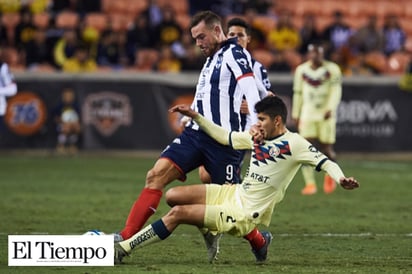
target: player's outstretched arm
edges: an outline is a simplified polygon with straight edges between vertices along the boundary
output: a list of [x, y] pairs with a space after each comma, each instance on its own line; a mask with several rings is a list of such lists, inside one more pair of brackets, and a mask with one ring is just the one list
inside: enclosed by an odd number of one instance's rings
[[359, 187], [359, 183], [355, 178], [351, 177], [342, 177], [339, 182], [340, 184], [344, 189], [351, 190]]

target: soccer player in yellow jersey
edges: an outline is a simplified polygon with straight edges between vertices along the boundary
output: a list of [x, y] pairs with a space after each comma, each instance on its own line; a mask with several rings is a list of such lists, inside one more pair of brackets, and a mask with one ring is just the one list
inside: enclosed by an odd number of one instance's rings
[[220, 143], [231, 146], [235, 149], [251, 149], [252, 153], [248, 169], [241, 184], [199, 184], [180, 186], [169, 189], [166, 195], [167, 203], [172, 207], [170, 211], [160, 219], [147, 226], [127, 240], [115, 244], [115, 262], [119, 264], [124, 257], [131, 253], [133, 249], [142, 247], [165, 239], [181, 224], [190, 224], [201, 228], [205, 227], [216, 233], [226, 233], [247, 239], [251, 246], [257, 262], [262, 262], [266, 260], [268, 247], [272, 239], [271, 232], [260, 232], [257, 228], [258, 224], [269, 225], [275, 205], [282, 200], [289, 185], [303, 163], [319, 171], [324, 170], [339, 184], [345, 189], [354, 189], [360, 185], [354, 177], [345, 177], [341, 169], [335, 162], [330, 160], [299, 134], [290, 132], [285, 126], [287, 115], [286, 104], [277, 96], [267, 96], [255, 105], [258, 121], [248, 132], [229, 131], [209, 121], [186, 105], [180, 105], [173, 107], [170, 111], [177, 112], [190, 117], [209, 135]]
[[[337, 64], [324, 59], [323, 47], [312, 44], [308, 46], [308, 54], [309, 60], [297, 67], [295, 71], [293, 85], [293, 96], [292, 117], [295, 121], [297, 125], [299, 133], [310, 142], [314, 144], [319, 145], [319, 149], [332, 161], [336, 161], [336, 154], [333, 148], [336, 138], [336, 112], [341, 99], [342, 89], [341, 71]], [[312, 168], [304, 165], [302, 171], [305, 183], [305, 187], [301, 192], [305, 195], [311, 195], [317, 193], [317, 188], [314, 173]], [[336, 185], [328, 174], [325, 174], [324, 181], [324, 192], [328, 194], [335, 190]]]

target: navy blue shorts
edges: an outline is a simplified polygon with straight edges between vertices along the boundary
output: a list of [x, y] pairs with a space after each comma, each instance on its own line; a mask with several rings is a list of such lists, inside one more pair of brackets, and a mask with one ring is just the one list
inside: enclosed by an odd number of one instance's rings
[[186, 178], [186, 174], [202, 165], [203, 165], [210, 175], [212, 183], [223, 184], [228, 182], [233, 183], [240, 183], [240, 166], [243, 156], [242, 152], [235, 150], [228, 146], [221, 145], [201, 130], [194, 130], [188, 127], [187, 127], [180, 136], [174, 139], [172, 143], [163, 151], [160, 157], [170, 159], [182, 173], [182, 175], [179, 180], [184, 181]]

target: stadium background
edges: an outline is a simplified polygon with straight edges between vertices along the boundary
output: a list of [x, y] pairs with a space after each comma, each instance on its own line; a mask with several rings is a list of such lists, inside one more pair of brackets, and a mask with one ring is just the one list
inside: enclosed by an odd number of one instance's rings
[[[343, 100], [339, 107], [336, 150], [342, 152], [360, 151], [365, 152], [396, 152], [412, 150], [412, 143], [409, 137], [412, 131], [407, 123], [410, 116], [409, 107], [412, 95], [399, 87], [399, 81], [406, 72], [412, 47], [412, 30], [408, 20], [412, 15], [412, 9], [406, 0], [333, 1], [329, 0], [227, 1], [194, 1], [186, 0], [164, 1], [133, 0], [67, 1], [34, 0], [30, 1], [1, 1], [0, 6], [3, 12], [1, 21], [9, 34], [13, 34], [14, 28], [22, 19], [22, 8], [28, 9], [33, 16], [33, 24], [38, 28], [49, 28], [52, 21], [56, 30], [83, 27], [101, 34], [109, 25], [117, 32], [127, 31], [133, 24], [133, 20], [144, 12], [153, 3], [162, 9], [171, 8], [175, 14], [175, 20], [186, 32], [191, 15], [199, 8], [208, 8], [220, 12], [225, 19], [235, 16], [247, 16], [240, 13], [252, 5], [258, 8], [267, 7], [266, 11], [259, 10], [252, 19], [253, 24], [266, 33], [275, 27], [277, 16], [287, 10], [297, 28], [302, 27], [304, 14], [315, 14], [319, 30], [324, 29], [332, 20], [334, 12], [338, 10], [342, 12], [347, 23], [354, 29], [361, 27], [369, 15], [376, 15], [381, 28], [386, 15], [396, 15], [406, 35], [404, 50], [398, 54], [374, 56], [378, 70], [371, 74], [344, 73]], [[190, 102], [195, 87], [198, 70], [191, 72], [166, 73], [154, 70], [137, 70], [132, 66], [118, 68], [99, 65], [94, 72], [65, 73], [57, 64], [43, 64], [29, 67], [25, 64], [19, 46], [9, 43], [2, 46], [3, 54], [15, 75], [18, 86], [18, 94], [10, 100], [0, 139], [0, 149], [53, 149], [56, 144], [55, 126], [50, 112], [59, 100], [61, 91], [66, 87], [72, 87], [76, 92], [82, 111], [81, 115], [83, 130], [80, 146], [83, 150], [105, 149], [158, 150], [163, 148], [178, 134], [177, 117], [168, 115], [167, 109], [177, 102]], [[280, 72], [269, 71], [273, 90], [290, 104], [293, 67], [303, 59], [304, 55], [292, 54], [290, 58], [291, 70]], [[257, 59], [265, 63], [273, 59], [269, 50], [259, 48], [252, 52]], [[59, 3], [77, 3], [60, 10], [50, 8], [52, 2]], [[139, 53], [149, 55], [159, 49], [139, 49]], [[289, 120], [288, 127], [294, 129]]]

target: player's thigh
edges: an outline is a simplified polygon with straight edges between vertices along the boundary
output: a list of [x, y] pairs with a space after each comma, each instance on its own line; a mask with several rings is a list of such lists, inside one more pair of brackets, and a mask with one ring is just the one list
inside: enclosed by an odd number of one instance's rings
[[147, 172], [146, 179], [146, 186], [150, 188], [158, 189], [162, 189], [168, 184], [173, 181], [180, 178], [182, 176], [180, 170], [169, 160], [165, 158], [159, 158], [151, 169]]
[[318, 122], [314, 121], [302, 121], [302, 119], [299, 123], [299, 128], [298, 126], [299, 134], [302, 136], [307, 139], [317, 139], [318, 137]]
[[328, 119], [321, 122], [320, 121], [319, 132], [319, 141], [323, 144], [334, 144], [336, 141], [336, 120], [334, 119]]
[[166, 193], [165, 198], [169, 206], [172, 206], [186, 204], [206, 204], [206, 189], [205, 185], [201, 184], [194, 184], [196, 185], [180, 186], [174, 187], [169, 189]]

